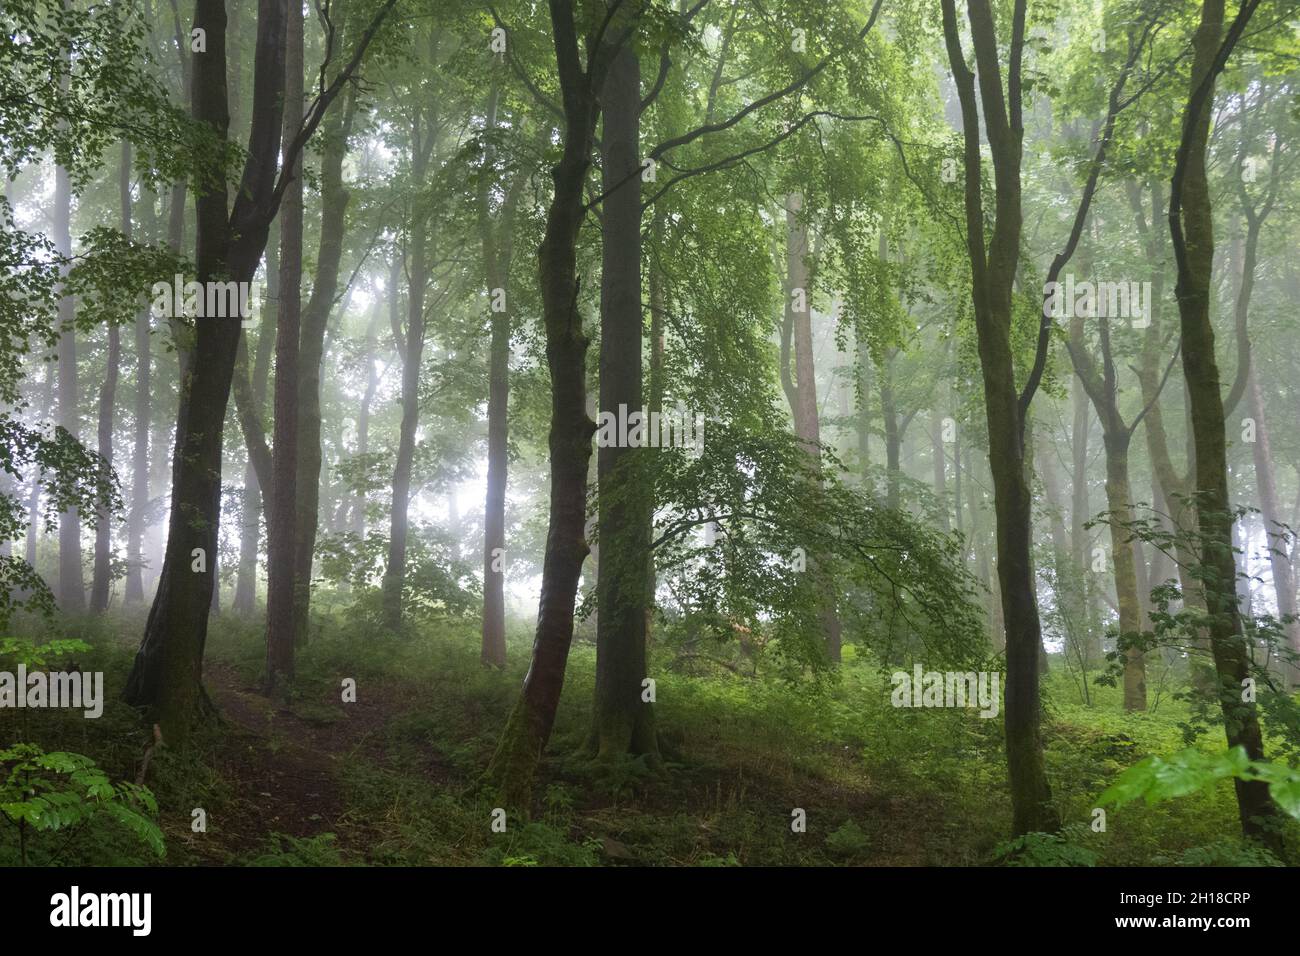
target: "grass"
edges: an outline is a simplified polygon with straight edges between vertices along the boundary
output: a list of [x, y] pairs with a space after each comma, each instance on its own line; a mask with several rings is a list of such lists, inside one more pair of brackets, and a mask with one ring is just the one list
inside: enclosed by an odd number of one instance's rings
[[[145, 781], [157, 793], [168, 850], [164, 865], [976, 865], [997, 860], [1010, 825], [1000, 719], [980, 719], [973, 711], [892, 708], [889, 679], [859, 652], [823, 690], [731, 674], [692, 677], [666, 668], [667, 653], [657, 654], [657, 721], [666, 765], [653, 772], [638, 761], [593, 764], [582, 755], [591, 720], [595, 649], [575, 643], [555, 731], [539, 774], [530, 819], [506, 817], [504, 833], [475, 786], [522, 681], [532, 634], [512, 633], [509, 666], [503, 673], [482, 668], [474, 623], [446, 623], [410, 639], [353, 634], [345, 623], [327, 618], [298, 658], [298, 676], [286, 708], [275, 707], [256, 694], [263, 658], [261, 626], [216, 618], [208, 638], [206, 674], [224, 718], [203, 728], [186, 754], [158, 750]], [[1127, 865], [1189, 862], [1260, 863], [1239, 844], [1231, 785], [1150, 807], [1135, 805], [1108, 814], [1104, 833], [1093, 830], [1095, 798], [1117, 773], [1148, 754], [1179, 750], [1185, 709], [1167, 698], [1155, 714], [1123, 714], [1117, 690], [1099, 686], [1085, 707], [1066, 675], [1054, 673], [1045, 681], [1045, 741], [1049, 780], [1067, 826], [1064, 837], [1046, 844], [1044, 861]], [[32, 712], [26, 733], [48, 750], [67, 749], [91, 755], [115, 779], [134, 780], [150, 736], [134, 712], [118, 701], [143, 620], [122, 615], [68, 626], [94, 648], [77, 665], [105, 671], [107, 703], [99, 721], [53, 711]], [[96, 865], [158, 862], [106, 819], [94, 817], [56, 861]], [[17, 862], [14, 828], [0, 826], [0, 864]], [[348, 677], [357, 683], [357, 703], [342, 703], [341, 686]], [[207, 832], [194, 832], [195, 809], [206, 812]], [[63, 844], [64, 835], [41, 834], [37, 843]], [[800, 810], [806, 831], [791, 831]]]

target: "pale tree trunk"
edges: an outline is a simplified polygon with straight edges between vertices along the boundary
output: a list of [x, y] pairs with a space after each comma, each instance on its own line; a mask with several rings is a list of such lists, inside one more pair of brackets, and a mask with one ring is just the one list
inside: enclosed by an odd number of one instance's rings
[[[800, 217], [804, 200], [798, 192], [788, 194], [785, 201], [786, 269], [783, 344], [792, 341], [794, 356], [794, 377], [786, 382], [787, 396], [790, 400], [796, 438], [800, 439], [808, 458], [811, 480], [820, 488], [821, 450], [811, 315], [812, 285], [807, 224]], [[841, 660], [841, 626], [833, 597], [826, 583], [818, 582], [819, 622], [828, 659], [833, 663]], [[818, 562], [815, 555], [808, 555], [806, 567], [809, 573], [815, 572]], [[789, 365], [783, 357], [783, 373]]]
[[[97, 431], [97, 448], [107, 469], [111, 469], [113, 456], [112, 436], [114, 408], [121, 361], [120, 328], [115, 324], [110, 324], [107, 333], [106, 373], [99, 395]], [[108, 609], [111, 586], [111, 565], [112, 549], [110, 513], [106, 508], [99, 508], [97, 515], [90, 607], [91, 612], [102, 613]], [[131, 151], [129, 142], [123, 141], [119, 174], [119, 196], [121, 216], [121, 231], [128, 239], [131, 235], [131, 203], [130, 185]]]
[[[367, 325], [365, 352], [367, 373], [366, 386], [357, 423], [357, 457], [364, 461], [369, 452], [369, 429], [373, 403], [379, 382], [379, 374], [376, 367], [378, 334], [382, 321], [383, 298], [376, 294], [371, 316]], [[366, 494], [364, 489], [355, 492], [351, 514], [350, 531], [360, 539], [364, 539], [367, 527], [366, 508]], [[396, 296], [395, 287], [389, 290], [390, 295]]]
[[[1255, 421], [1255, 441], [1252, 447], [1260, 509], [1267, 536], [1269, 558], [1279, 616], [1282, 620], [1297, 613], [1296, 593], [1283, 518], [1280, 512], [1272, 454], [1272, 448], [1257, 377], [1252, 370], [1247, 391], [1250, 415]], [[1283, 633], [1291, 650], [1300, 655], [1300, 629], [1295, 621], [1282, 623]], [[1288, 684], [1293, 688], [1300, 684], [1300, 666], [1293, 664], [1286, 669]]]
[[[73, 297], [65, 295], [59, 300], [58, 383], [58, 424], [76, 440], [79, 433], [77, 355], [77, 340], [75, 330], [75, 302]], [[59, 520], [59, 586], [57, 595], [59, 608], [67, 613], [78, 613], [86, 611], [80, 537], [80, 516], [74, 507], [61, 514]], [[70, 228], [72, 193], [68, 171], [58, 165], [55, 178], [54, 215], [51, 234], [57, 253], [66, 259], [71, 256]], [[66, 265], [60, 271], [66, 273]]]
[[[132, 458], [132, 480], [131, 503], [127, 516], [127, 559], [123, 604], [127, 605], [143, 603], [143, 541], [150, 498], [149, 459], [152, 398], [150, 312], [147, 306], [137, 313], [134, 323], [134, 347], [136, 366], [136, 390], [134, 398], [134, 428]], [[138, 211], [145, 239], [154, 242], [156, 225], [153, 194], [146, 187], [142, 194], [144, 201]]]

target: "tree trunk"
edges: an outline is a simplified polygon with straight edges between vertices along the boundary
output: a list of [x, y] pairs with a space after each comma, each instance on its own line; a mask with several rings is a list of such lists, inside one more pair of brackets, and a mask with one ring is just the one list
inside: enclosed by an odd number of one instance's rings
[[[611, 445], [597, 449], [599, 527], [603, 558], [597, 585], [597, 653], [593, 742], [598, 758], [613, 758], [629, 754], [659, 759], [652, 705], [642, 700], [642, 682], [647, 676], [645, 620], [646, 585], [651, 513], [643, 480], [646, 449]], [[639, 144], [640, 70], [636, 51], [629, 44], [613, 58], [603, 87], [602, 184], [603, 193], [601, 295], [600, 410], [618, 416], [621, 405], [630, 411], [642, 409], [641, 197]]]
[[[134, 323], [134, 347], [136, 363], [136, 390], [134, 398], [134, 422], [131, 505], [127, 515], [127, 560], [123, 604], [128, 605], [143, 603], [143, 540], [150, 497], [149, 458], [152, 400], [150, 310], [146, 307], [137, 313]], [[145, 201], [140, 209], [144, 238], [154, 242], [156, 225], [153, 194], [146, 189], [143, 193]]]
[[[1133, 519], [1128, 466], [1128, 451], [1130, 434], [1126, 432], [1106, 436], [1106, 484], [1107, 504], [1110, 515], [1109, 525], [1121, 640], [1129, 639], [1142, 631], [1142, 616], [1133, 544], [1128, 526]], [[1146, 707], [1145, 658], [1140, 648], [1130, 647], [1124, 653], [1123, 704], [1126, 711], [1144, 711]]]
[[[196, 321], [195, 349], [204, 361], [189, 363], [181, 382], [181, 398], [173, 457], [172, 498], [167, 543], [158, 588], [124, 696], [130, 704], [150, 707], [168, 746], [184, 746], [202, 696], [202, 658], [213, 591], [221, 490], [222, 434], [241, 327], [237, 318], [202, 318]], [[225, 182], [215, 183], [196, 197], [196, 259], [199, 283], [218, 280], [251, 281], [267, 238], [267, 225], [275, 210], [273, 191], [281, 134], [286, 0], [260, 0], [254, 98], [261, 105], [253, 121], [248, 160], [235, 206], [228, 214]], [[193, 115], [224, 141], [229, 121], [226, 88], [226, 17], [223, 0], [196, 0], [194, 27], [205, 31], [208, 51], [194, 62]]]
[[[121, 359], [120, 328], [115, 324], [110, 324], [106, 334], [108, 339], [105, 378], [99, 393], [97, 432], [97, 449], [111, 475], [113, 452], [112, 436], [114, 409]], [[101, 507], [97, 514], [90, 608], [93, 613], [103, 613], [108, 607], [111, 585], [111, 565], [112, 549], [110, 511]], [[121, 232], [129, 239], [131, 235], [131, 201], [130, 186], [131, 150], [129, 142], [123, 141], [119, 174], [119, 195], [121, 214]]]
[[[59, 300], [58, 383], [59, 410], [58, 424], [76, 440], [79, 433], [77, 357], [77, 344], [75, 328], [75, 299], [66, 295]], [[80, 539], [80, 516], [75, 508], [68, 508], [59, 517], [59, 577], [58, 606], [66, 613], [80, 613], [86, 611]], [[57, 253], [67, 259], [72, 253], [70, 230], [72, 192], [68, 171], [60, 165], [56, 167], [54, 209], [51, 235]], [[69, 268], [65, 264], [60, 271], [65, 274]]]
[[[820, 487], [821, 451], [811, 316], [812, 288], [807, 224], [799, 218], [804, 198], [798, 193], [789, 193], [785, 201], [786, 251], [785, 327], [791, 330], [793, 340], [795, 369], [794, 379], [787, 385], [787, 394], [791, 400], [795, 434], [800, 440], [807, 455], [811, 481]], [[838, 663], [841, 658], [841, 629], [833, 595], [819, 582], [819, 622], [828, 659]], [[816, 556], [809, 555], [807, 565], [808, 572], [816, 571]]]
[[[372, 406], [379, 382], [379, 376], [376, 364], [378, 333], [382, 320], [383, 299], [376, 294], [373, 310], [367, 327], [365, 352], [367, 375], [366, 386], [357, 423], [357, 457], [364, 461], [369, 452], [369, 429]], [[366, 492], [362, 489], [356, 492], [352, 508], [350, 530], [360, 539], [364, 539], [366, 532]], [[395, 286], [388, 290], [390, 295], [396, 296]]]
[[[1024, 419], [1017, 390], [1010, 338], [1013, 284], [1020, 253], [1022, 226], [1020, 175], [1023, 136], [1019, 62], [1011, 62], [1010, 95], [1004, 98], [993, 15], [987, 0], [968, 0], [968, 12], [979, 72], [982, 109], [977, 106], [974, 76], [965, 63], [953, 0], [942, 0], [945, 41], [961, 107], [964, 145], [966, 237], [972, 264], [972, 297], [983, 380], [997, 523], [998, 572], [1006, 636], [1005, 732], [1015, 835], [1059, 828], [1045, 773], [1040, 732], [1039, 663], [1041, 631], [1031, 564], [1032, 504], [1024, 454]], [[980, 119], [982, 114], [995, 170], [996, 219], [987, 249], [981, 188]], [[1018, 56], [1023, 44], [1024, 0], [1016, 0], [1011, 49]]]
[[[527, 803], [534, 771], [553, 728], [573, 633], [574, 605], [582, 564], [589, 550], [584, 536], [587, 470], [595, 424], [586, 413], [585, 356], [588, 344], [578, 307], [577, 240], [584, 216], [584, 189], [599, 109], [593, 90], [600, 88], [600, 76], [588, 76], [581, 66], [572, 0], [548, 0], [565, 116], [561, 159], [553, 171], [554, 190], [538, 255], [548, 367], [551, 379], [550, 474], [549, 522], [536, 633], [529, 672], [486, 775], [508, 802], [518, 807]], [[599, 48], [591, 56], [599, 65]]]
[[[297, 511], [299, 494], [298, 475], [299, 420], [298, 415], [302, 261], [304, 211], [303, 166], [301, 154], [295, 159], [281, 205], [280, 294], [275, 353], [272, 500], [268, 521], [268, 573], [265, 690], [270, 695], [293, 679], [295, 638], [297, 633], [295, 590]], [[286, 25], [284, 101], [282, 142], [289, 142], [302, 123], [304, 110], [303, 47], [304, 24], [301, 3], [290, 0]]]
[[[484, 518], [484, 598], [481, 634], [481, 660], [486, 665], [501, 668], [506, 662], [504, 579], [506, 566], [505, 543], [505, 502], [508, 460], [509, 363], [511, 330], [509, 284], [509, 261], [503, 254], [502, 243], [509, 242], [504, 232], [512, 225], [506, 221], [503, 208], [501, 225], [495, 229], [490, 217], [486, 178], [480, 194], [480, 225], [490, 305], [490, 325], [487, 442], [487, 470]], [[489, 99], [487, 129], [496, 131], [500, 84], [494, 81]], [[489, 146], [484, 167], [493, 168], [495, 153]]]
[[428, 277], [427, 256], [427, 218], [413, 215], [411, 224], [407, 324], [402, 361], [401, 419], [397, 455], [392, 485], [392, 504], [388, 561], [382, 584], [383, 611], [386, 625], [393, 630], [400, 628], [402, 620], [402, 599], [404, 586], [408, 530], [408, 511], [418, 415], [418, 388], [424, 341], [424, 297]]
[[[240, 550], [233, 609], [238, 616], [252, 616], [256, 604], [258, 567], [263, 511], [263, 476], [258, 474], [256, 450], [250, 443], [244, 473]], [[269, 235], [266, 256], [266, 298], [261, 314], [250, 385], [251, 413], [260, 418], [264, 412], [274, 342], [277, 336], [280, 289], [279, 227], [277, 222]], [[269, 474], [264, 477], [269, 488], [271, 483]], [[236, 377], [235, 388], [241, 387]]]
[[[1250, 670], [1235, 589], [1236, 567], [1233, 551], [1233, 518], [1229, 502], [1224, 408], [1210, 312], [1210, 282], [1214, 249], [1211, 202], [1206, 166], [1206, 152], [1215, 78], [1224, 61], [1220, 56], [1224, 0], [1205, 0], [1195, 38], [1191, 85], [1170, 193], [1169, 221], [1178, 275], [1176, 291], [1182, 335], [1182, 361], [1189, 399], [1196, 461], [1195, 480], [1197, 515], [1205, 596], [1210, 618], [1210, 639], [1228, 746], [1242, 746], [1253, 760], [1264, 759], [1262, 735], [1254, 703], [1242, 702], [1242, 688]], [[1276, 847], [1280, 841], [1272, 822], [1277, 815], [1265, 782], [1235, 780], [1235, 785], [1243, 833]], [[1239, 36], [1255, 5], [1244, 4], [1228, 38]]]
[[[354, 87], [348, 86], [341, 109], [329, 113], [324, 124], [320, 174], [321, 186], [321, 226], [316, 271], [311, 294], [302, 317], [297, 387], [297, 504], [294, 573], [294, 606], [295, 642], [300, 646], [306, 643], [309, 622], [312, 570], [319, 516], [322, 455], [320, 381], [326, 330], [337, 293], [349, 194], [343, 182], [343, 167], [355, 109]], [[346, 15], [344, 8], [333, 13], [341, 21]]]
[[[1279, 617], [1283, 620], [1282, 629], [1291, 650], [1300, 655], [1300, 629], [1294, 621], [1285, 622], [1285, 617], [1297, 614], [1296, 593], [1283, 518], [1280, 511], [1273, 462], [1271, 443], [1257, 377], [1252, 369], [1249, 379], [1247, 395], [1250, 415], [1254, 418], [1256, 431], [1252, 450], [1262, 519], [1266, 530], [1270, 563]], [[1300, 666], [1293, 664], [1286, 669], [1289, 687], [1296, 687], [1300, 682]]]

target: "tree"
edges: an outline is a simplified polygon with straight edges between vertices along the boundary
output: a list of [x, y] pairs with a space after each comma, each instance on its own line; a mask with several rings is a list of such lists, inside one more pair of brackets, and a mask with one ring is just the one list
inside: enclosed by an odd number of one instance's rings
[[[1229, 747], [1242, 746], [1251, 760], [1263, 759], [1262, 736], [1254, 704], [1243, 700], [1242, 687], [1248, 676], [1247, 646], [1242, 632], [1236, 592], [1236, 568], [1233, 545], [1233, 518], [1228, 499], [1224, 401], [1220, 390], [1214, 331], [1211, 323], [1209, 286], [1214, 248], [1211, 203], [1205, 159], [1214, 84], [1258, 6], [1258, 0], [1243, 0], [1235, 19], [1224, 33], [1224, 0], [1205, 0], [1195, 38], [1190, 84], [1170, 191], [1168, 218], [1177, 271], [1176, 293], [1182, 337], [1182, 364], [1187, 386], [1196, 459], [1195, 498], [1211, 647]], [[1279, 839], [1270, 822], [1276, 813], [1264, 781], [1235, 779], [1234, 783], [1243, 833], [1275, 846]]]

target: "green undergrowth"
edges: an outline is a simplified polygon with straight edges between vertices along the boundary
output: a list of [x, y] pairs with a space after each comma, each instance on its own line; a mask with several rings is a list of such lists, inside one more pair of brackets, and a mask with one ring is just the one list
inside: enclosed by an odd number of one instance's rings
[[[33, 860], [88, 864], [395, 865], [975, 865], [1001, 862], [1019, 865], [1266, 865], [1278, 861], [1239, 842], [1230, 781], [1178, 799], [1106, 809], [1105, 830], [1096, 829], [1097, 796], [1143, 757], [1181, 750], [1182, 705], [1166, 697], [1154, 713], [1124, 715], [1116, 689], [1098, 686], [1086, 706], [1067, 677], [1053, 672], [1046, 679], [1044, 735], [1049, 777], [1065, 828], [1011, 843], [1001, 715], [985, 720], [973, 710], [892, 707], [889, 674], [860, 652], [822, 689], [773, 679], [677, 673], [665, 648], [652, 650], [662, 765], [635, 759], [593, 762], [588, 756], [595, 655], [590, 643], [575, 642], [554, 734], [537, 776], [530, 812], [500, 812], [478, 784], [522, 681], [532, 634], [522, 627], [510, 634], [510, 665], [501, 673], [480, 665], [476, 625], [455, 621], [412, 635], [354, 634], [341, 619], [321, 618], [298, 657], [296, 678], [284, 703], [258, 703], [264, 651], [261, 625], [224, 616], [213, 619], [205, 654], [214, 699], [234, 693], [264, 724], [224, 707], [220, 720], [205, 722], [184, 754], [158, 748], [144, 781], [157, 800], [167, 854], [161, 859], [108, 818], [92, 818], [58, 858], [33, 854]], [[91, 644], [75, 663], [82, 669], [105, 671], [104, 717], [86, 721], [78, 713], [32, 712], [25, 733], [43, 748], [87, 755], [114, 781], [135, 781], [151, 734], [135, 712], [118, 701], [144, 620], [120, 614], [108, 620], [67, 622], [56, 632]], [[304, 762], [327, 778], [329, 812], [318, 821], [293, 820], [294, 807], [267, 807], [257, 774]], [[0, 864], [17, 862], [13, 828], [0, 825]], [[206, 833], [194, 833], [191, 814], [201, 806], [210, 822]], [[357, 703], [342, 702], [344, 681], [355, 681]], [[5, 737], [16, 738], [17, 721], [5, 714]]]

